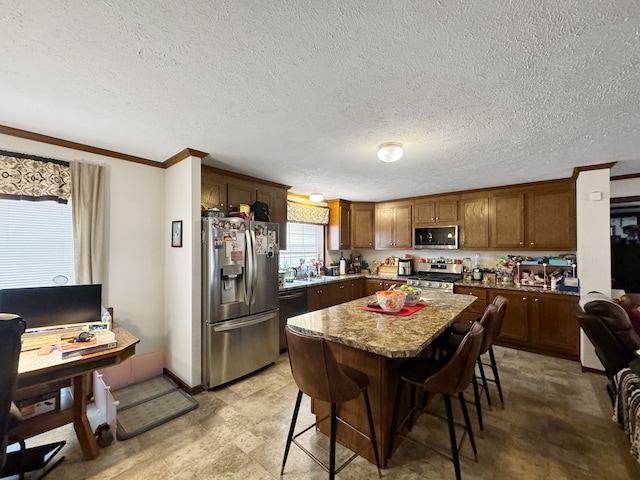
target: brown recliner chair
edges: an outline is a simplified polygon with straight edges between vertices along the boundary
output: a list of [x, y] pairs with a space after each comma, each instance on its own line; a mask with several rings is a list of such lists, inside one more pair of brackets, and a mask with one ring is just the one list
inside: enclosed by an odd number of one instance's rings
[[606, 375], [610, 380], [608, 387], [609, 395], [613, 394], [611, 379], [622, 369], [630, 367], [637, 371], [640, 366], [640, 355], [638, 351], [640, 347], [640, 336], [636, 333], [626, 312], [622, 307], [600, 292], [590, 292], [581, 298], [578, 309], [577, 318], [580, 325], [591, 342], [594, 346], [596, 354], [604, 366]]

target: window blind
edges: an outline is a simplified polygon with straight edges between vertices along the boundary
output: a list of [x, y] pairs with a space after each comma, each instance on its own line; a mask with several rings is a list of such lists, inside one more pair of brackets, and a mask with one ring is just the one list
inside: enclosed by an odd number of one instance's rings
[[55, 201], [40, 201], [40, 202], [0, 199], [0, 288], [17, 288], [54, 285], [53, 278], [58, 275], [67, 276], [70, 284], [74, 283], [73, 264], [73, 231], [71, 198], [67, 204], [56, 203]]

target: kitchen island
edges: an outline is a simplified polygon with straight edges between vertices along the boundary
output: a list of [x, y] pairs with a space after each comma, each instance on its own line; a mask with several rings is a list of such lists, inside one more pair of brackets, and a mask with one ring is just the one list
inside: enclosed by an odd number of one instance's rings
[[[339, 362], [357, 369], [367, 374], [370, 380], [369, 393], [382, 469], [386, 467], [386, 454], [390, 440], [389, 431], [398, 376], [396, 370], [407, 358], [424, 355], [429, 344], [459, 318], [475, 299], [473, 295], [461, 295], [438, 291], [422, 292], [426, 303], [425, 307], [408, 316], [400, 316], [363, 310], [362, 306], [375, 301], [375, 296], [369, 296], [328, 308], [289, 318], [288, 325], [304, 333], [323, 336], [329, 343], [334, 354]], [[366, 440], [338, 422], [336, 439], [342, 444], [375, 463], [374, 455]], [[363, 399], [359, 398], [340, 405], [338, 412], [339, 416], [363, 432], [367, 432], [368, 428]], [[319, 419], [328, 414], [329, 404], [315, 400], [312, 404], [313, 411]], [[320, 424], [320, 430], [328, 435], [328, 421]], [[408, 409], [408, 395], [402, 395], [407, 400], [401, 411]]]

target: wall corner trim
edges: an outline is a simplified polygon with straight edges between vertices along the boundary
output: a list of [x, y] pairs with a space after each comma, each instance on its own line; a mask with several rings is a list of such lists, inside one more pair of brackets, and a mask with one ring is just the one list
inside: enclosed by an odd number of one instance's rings
[[197, 157], [202, 158], [207, 157], [208, 153], [200, 151], [190, 148], [186, 148], [181, 151], [177, 153], [162, 163], [162, 167], [166, 169], [174, 165], [187, 158], [192, 157]]

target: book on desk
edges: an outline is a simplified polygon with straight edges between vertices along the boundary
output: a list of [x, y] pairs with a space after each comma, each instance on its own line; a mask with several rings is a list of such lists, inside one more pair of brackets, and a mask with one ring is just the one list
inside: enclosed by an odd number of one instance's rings
[[118, 344], [117, 340], [113, 339], [111, 340], [92, 340], [85, 342], [74, 342], [70, 341], [57, 344], [57, 349], [60, 350], [62, 359], [73, 358], [71, 357], [86, 355], [99, 352], [113, 348], [116, 348]]

